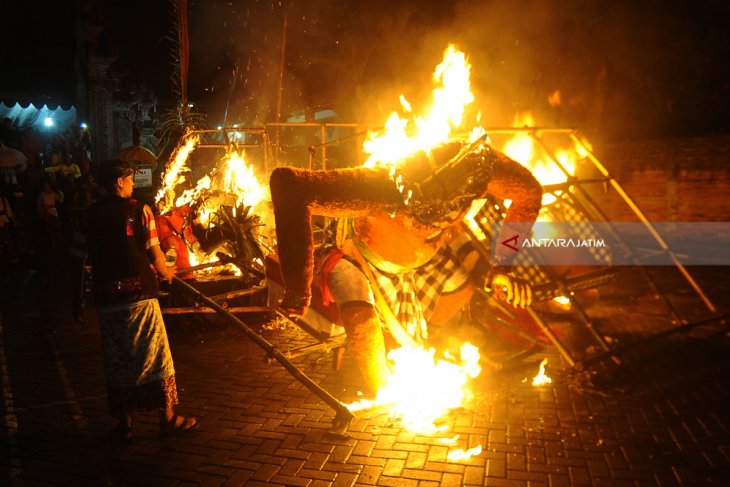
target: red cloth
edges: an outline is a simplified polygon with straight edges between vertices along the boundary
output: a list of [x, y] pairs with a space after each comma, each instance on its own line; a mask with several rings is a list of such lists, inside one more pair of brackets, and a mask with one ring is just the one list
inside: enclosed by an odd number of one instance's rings
[[333, 248], [324, 258], [321, 266], [319, 270], [319, 285], [323, 306], [329, 306], [330, 303], [334, 303], [335, 301], [328, 284], [328, 278], [329, 274], [337, 263], [340, 261], [344, 254], [338, 248]]
[[[178, 269], [186, 268], [191, 266], [189, 252], [185, 242], [191, 244], [197, 241], [189, 225], [183, 232], [183, 226], [185, 222], [185, 216], [192, 210], [188, 207], [184, 206], [179, 208], [174, 208], [170, 213], [156, 217], [157, 231], [162, 251], [167, 252], [170, 248], [174, 248], [177, 254], [176, 261], [176, 265]], [[190, 272], [179, 276], [183, 279], [189, 279], [194, 277], [194, 273]], [[185, 239], [180, 236], [181, 230]]]

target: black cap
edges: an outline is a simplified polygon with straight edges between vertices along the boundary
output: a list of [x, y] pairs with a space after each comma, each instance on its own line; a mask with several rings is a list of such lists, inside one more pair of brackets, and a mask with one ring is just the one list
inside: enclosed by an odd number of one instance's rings
[[134, 168], [130, 162], [119, 159], [112, 159], [103, 162], [99, 168], [98, 176], [99, 184], [107, 188], [113, 187], [116, 183], [118, 178], [128, 176], [134, 173]]

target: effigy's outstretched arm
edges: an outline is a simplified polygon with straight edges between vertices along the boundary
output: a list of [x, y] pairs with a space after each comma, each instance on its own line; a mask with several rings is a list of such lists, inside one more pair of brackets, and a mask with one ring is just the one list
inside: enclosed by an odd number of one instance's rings
[[313, 242], [311, 220], [311, 214], [336, 217], [358, 217], [395, 208], [402, 204], [402, 199], [389, 177], [387, 168], [359, 168], [332, 170], [308, 170], [291, 167], [279, 167], [272, 172], [270, 180], [271, 197], [273, 202], [278, 250], [286, 290], [282, 305], [283, 310], [296, 314], [302, 314], [309, 303], [311, 295], [310, 287], [313, 275]]
[[[512, 202], [506, 214], [500, 233], [496, 238], [501, 242], [515, 235], [519, 236], [519, 241], [527, 238], [540, 210], [543, 191], [541, 185], [529, 170], [504, 154], [495, 151], [496, 158], [492, 175], [485, 192], [503, 199], [510, 199]], [[503, 245], [497, 245], [494, 265], [507, 265], [515, 255], [514, 251]]]

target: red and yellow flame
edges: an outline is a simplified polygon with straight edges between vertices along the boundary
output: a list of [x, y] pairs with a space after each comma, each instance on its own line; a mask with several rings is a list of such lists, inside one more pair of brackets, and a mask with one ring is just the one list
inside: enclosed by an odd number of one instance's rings
[[405, 118], [393, 111], [386, 122], [384, 130], [369, 134], [363, 145], [363, 150], [369, 156], [364, 165], [368, 167], [377, 166], [391, 166], [419, 151], [429, 152], [434, 147], [450, 140], [454, 132], [461, 127], [466, 107], [475, 100], [471, 91], [470, 80], [471, 65], [467, 61], [466, 55], [450, 44], [444, 53], [443, 60], [436, 68], [433, 74], [434, 87], [431, 104], [420, 114], [415, 113], [403, 94], [400, 99]]
[[[189, 163], [190, 155], [200, 143], [200, 137], [194, 134], [186, 136], [172, 156], [165, 172], [161, 187], [156, 198], [159, 210], [163, 214], [175, 207], [188, 206], [196, 210], [195, 221], [204, 227], [214, 226], [215, 222], [212, 217], [219, 209], [222, 204], [233, 208], [234, 217], [239, 207], [249, 207], [257, 214], [268, 215], [268, 208], [263, 203], [270, 200], [268, 186], [261, 184], [255, 174], [253, 166], [246, 162], [245, 153], [234, 146], [229, 147], [224, 157], [219, 160], [213, 170], [196, 181], [194, 185], [189, 184], [187, 176], [192, 173]], [[217, 261], [218, 257], [198, 252], [191, 252], [190, 259], [191, 265]], [[227, 268], [237, 275], [242, 272], [230, 263]], [[192, 186], [188, 189], [180, 190], [183, 185]], [[220, 272], [221, 268], [216, 268], [214, 272]]]

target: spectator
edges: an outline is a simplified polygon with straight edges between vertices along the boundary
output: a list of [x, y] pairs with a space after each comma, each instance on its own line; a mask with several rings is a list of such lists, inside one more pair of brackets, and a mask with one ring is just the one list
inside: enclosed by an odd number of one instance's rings
[[61, 191], [56, 189], [55, 185], [49, 179], [45, 179], [43, 183], [43, 189], [38, 196], [37, 203], [37, 207], [38, 213], [46, 243], [53, 249], [59, 244], [61, 239], [58, 207], [64, 200], [64, 195]]
[[11, 118], [5, 117], [0, 128], [0, 140], [5, 146], [20, 150], [22, 143], [22, 136], [20, 132], [14, 127]]
[[0, 262], [9, 263], [14, 263], [18, 261], [17, 253], [13, 242], [12, 233], [12, 226], [17, 223], [14, 216], [9, 200], [0, 188]]

